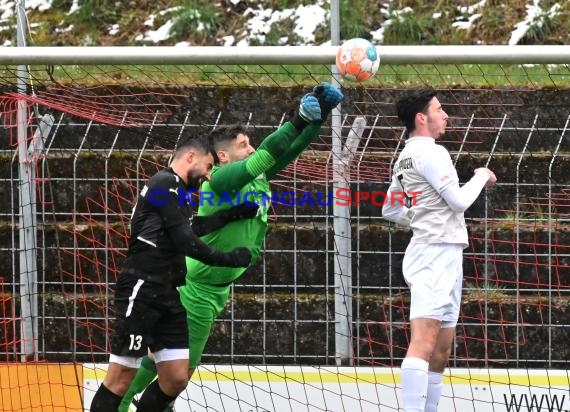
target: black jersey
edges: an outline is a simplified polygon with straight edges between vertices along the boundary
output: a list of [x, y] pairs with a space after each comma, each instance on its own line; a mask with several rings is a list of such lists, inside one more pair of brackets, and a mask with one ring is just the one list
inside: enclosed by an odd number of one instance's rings
[[185, 256], [190, 256], [196, 259], [215, 266], [229, 264], [227, 254], [211, 248], [198, 237], [191, 229], [192, 208], [186, 197], [186, 190], [184, 182], [170, 167], [160, 171], [151, 177], [140, 193], [132, 214], [131, 227], [131, 232], [127, 257], [122, 267], [121, 272], [144, 279], [151, 282], [174, 286], [183, 284], [186, 271]]

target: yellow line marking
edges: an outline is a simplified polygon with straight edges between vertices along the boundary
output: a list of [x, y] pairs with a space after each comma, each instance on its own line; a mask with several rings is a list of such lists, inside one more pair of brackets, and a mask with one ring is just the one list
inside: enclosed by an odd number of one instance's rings
[[[335, 372], [331, 370], [311, 371], [257, 370], [253, 368], [249, 370], [237, 370], [217, 368], [217, 371], [200, 367], [192, 377], [192, 381], [217, 382], [239, 381], [257, 383], [279, 383], [325, 384], [338, 383], [363, 384], [381, 384], [392, 385], [401, 383], [399, 371], [397, 369], [392, 373], [383, 371], [378, 373], [372, 372], [345, 371]], [[534, 371], [526, 375], [518, 374], [498, 373], [494, 372], [489, 374], [475, 373], [474, 374], [449, 372], [444, 375], [444, 383], [451, 384], [480, 386], [485, 385], [512, 385], [528, 387], [570, 387], [570, 375], [547, 375], [546, 373], [538, 374]], [[103, 379], [106, 371], [100, 368], [95, 370], [84, 368], [84, 379]]]

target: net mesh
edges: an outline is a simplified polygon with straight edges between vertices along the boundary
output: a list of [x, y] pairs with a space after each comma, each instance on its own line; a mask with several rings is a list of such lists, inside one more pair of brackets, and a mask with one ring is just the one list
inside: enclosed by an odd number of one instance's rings
[[[381, 219], [381, 192], [388, 188], [393, 163], [404, 143], [403, 129], [394, 114], [393, 101], [412, 86], [435, 85], [451, 119], [443, 144], [449, 149], [463, 184], [478, 166], [489, 166], [499, 177], [497, 188], [485, 191], [466, 214], [470, 233], [469, 247], [465, 251], [465, 282], [461, 316], [450, 365], [457, 368], [518, 368], [568, 368], [569, 216], [570, 190], [565, 172], [568, 166], [568, 66], [417, 65], [412, 66], [383, 66], [375, 81], [358, 86], [346, 82], [338, 131], [329, 120], [306, 152], [278, 175], [271, 185], [278, 198], [272, 204], [270, 228], [260, 261], [232, 287], [232, 295], [209, 340], [203, 363], [236, 365], [228, 373], [206, 365], [192, 382], [184, 406], [217, 410], [232, 410], [211, 400], [212, 380], [219, 386], [215, 394], [238, 408], [281, 410], [281, 405], [327, 411], [326, 396], [337, 397], [363, 411], [375, 404], [397, 411], [397, 380], [365, 375], [380, 387], [375, 394], [353, 393], [344, 387], [326, 388], [327, 379], [342, 382], [346, 372], [329, 367], [338, 362], [335, 295], [351, 296], [351, 365], [382, 370], [400, 365], [409, 342], [409, 293], [401, 275], [401, 263], [410, 233]], [[326, 66], [65, 66], [27, 67], [27, 94], [17, 94], [18, 73], [14, 67], [2, 67], [0, 110], [4, 127], [0, 132], [3, 188], [0, 208], [5, 244], [0, 250], [4, 270], [0, 293], [0, 359], [4, 364], [21, 360], [104, 363], [108, 361], [109, 335], [114, 315], [111, 302], [119, 267], [126, 254], [129, 218], [135, 198], [147, 179], [167, 164], [183, 131], [200, 135], [216, 126], [238, 122], [246, 124], [254, 145], [288, 119], [303, 94], [332, 75]], [[33, 166], [28, 206], [35, 204], [38, 263], [38, 326], [34, 334], [25, 333], [22, 325], [29, 324], [29, 312], [22, 309], [21, 281], [30, 271], [21, 264], [18, 224], [23, 208], [21, 192], [17, 110], [24, 105], [27, 134], [25, 163]], [[352, 279], [348, 290], [335, 289], [335, 267], [343, 257], [338, 244], [348, 240]], [[257, 402], [244, 396], [242, 364], [251, 378], [254, 371], [284, 381], [288, 390], [258, 382], [253, 385]], [[456, 385], [453, 393], [444, 392], [444, 405], [479, 408], [476, 395], [463, 396]], [[335, 201], [349, 208], [349, 235], [335, 231]], [[45, 114], [54, 116], [50, 134], [44, 139], [32, 138]], [[283, 366], [301, 364], [316, 368], [307, 373], [302, 392], [295, 392], [304, 375], [294, 375]], [[357, 118], [366, 121], [358, 144], [346, 142]], [[518, 395], [517, 389], [531, 388], [529, 371], [525, 383], [510, 383], [509, 396]], [[481, 400], [483, 407], [492, 408], [508, 403], [506, 398]], [[338, 132], [343, 153], [333, 154], [333, 138]], [[26, 340], [35, 340], [38, 350], [28, 354]], [[86, 397], [97, 388], [78, 383]], [[97, 382], [99, 367], [90, 366]], [[23, 403], [11, 400], [12, 410]], [[277, 370], [260, 365], [280, 365]]]

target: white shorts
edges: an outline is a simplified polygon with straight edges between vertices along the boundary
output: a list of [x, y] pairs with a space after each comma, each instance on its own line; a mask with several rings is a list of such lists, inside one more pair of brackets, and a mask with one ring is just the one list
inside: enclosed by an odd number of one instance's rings
[[120, 356], [112, 354], [110, 354], [109, 364], [110, 363], [116, 363], [129, 368], [134, 369], [138, 369], [140, 366], [143, 358], [141, 357]]
[[[189, 359], [189, 349], [162, 349], [158, 351], [148, 355], [153, 358], [156, 363], [165, 362], [163, 361], [182, 360]], [[138, 369], [140, 366], [143, 358], [141, 357], [120, 356], [112, 354], [111, 353], [109, 361], [111, 363], [116, 363], [132, 369]]]
[[443, 327], [455, 327], [459, 317], [462, 290], [463, 270], [463, 244], [433, 244], [411, 243], [406, 250], [403, 262], [403, 272], [404, 278], [409, 287], [411, 292], [410, 319], [419, 318], [427, 318], [440, 320]]
[[162, 349], [153, 353], [155, 363], [166, 362], [164, 361], [181, 360], [185, 360], [189, 359], [189, 349]]

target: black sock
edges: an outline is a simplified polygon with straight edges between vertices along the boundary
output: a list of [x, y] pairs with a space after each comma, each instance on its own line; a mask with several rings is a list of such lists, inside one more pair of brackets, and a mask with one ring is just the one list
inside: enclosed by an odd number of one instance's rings
[[158, 379], [150, 384], [146, 389], [142, 395], [139, 401], [137, 408], [137, 412], [153, 412], [162, 411], [168, 407], [176, 398], [176, 396], [173, 397], [166, 394], [160, 389]]
[[90, 412], [100, 412], [117, 411], [119, 406], [122, 399], [122, 396], [117, 395], [112, 392], [106, 387], [102, 383], [96, 393], [91, 403]]

